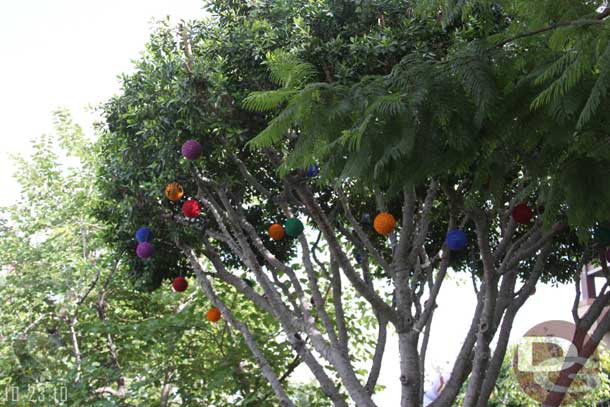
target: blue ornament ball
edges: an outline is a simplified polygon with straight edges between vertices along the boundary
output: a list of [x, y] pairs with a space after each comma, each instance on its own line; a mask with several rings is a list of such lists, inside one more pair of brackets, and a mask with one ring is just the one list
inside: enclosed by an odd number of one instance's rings
[[456, 251], [461, 250], [465, 248], [467, 244], [467, 237], [464, 231], [457, 229], [456, 230], [452, 230], [447, 233], [446, 242], [449, 249]]
[[140, 227], [137, 231], [135, 235], [136, 238], [139, 243], [146, 242], [150, 242], [152, 239], [152, 232], [150, 228], [146, 227]]
[[318, 175], [320, 171], [320, 169], [318, 165], [316, 164], [312, 164], [308, 167], [306, 175], [309, 177], [314, 177]]
[[362, 262], [362, 255], [360, 253], [356, 253], [355, 258], [355, 260], [357, 264], [361, 264]]

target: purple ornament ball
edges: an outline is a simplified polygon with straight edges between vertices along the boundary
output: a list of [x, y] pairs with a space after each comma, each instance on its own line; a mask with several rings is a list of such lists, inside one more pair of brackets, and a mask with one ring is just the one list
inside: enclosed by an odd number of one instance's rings
[[148, 258], [152, 256], [154, 252], [154, 246], [148, 242], [141, 242], [143, 243], [139, 243], [136, 249], [136, 253], [138, 257], [143, 258]]
[[192, 139], [186, 141], [182, 146], [181, 151], [184, 157], [188, 160], [196, 160], [201, 156], [202, 152], [202, 145], [197, 141]]

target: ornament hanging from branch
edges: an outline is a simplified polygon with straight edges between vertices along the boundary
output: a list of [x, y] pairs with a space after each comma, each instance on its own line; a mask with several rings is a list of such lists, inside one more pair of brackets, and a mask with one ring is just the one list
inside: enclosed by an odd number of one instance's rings
[[151, 257], [154, 253], [154, 247], [151, 243], [147, 242], [142, 242], [140, 243], [139, 243], [136, 249], [136, 253], [139, 258], [147, 258]]
[[273, 240], [278, 241], [282, 239], [285, 235], [285, 231], [283, 227], [279, 224], [273, 224], [269, 227], [268, 231], [269, 235]]
[[450, 250], [457, 251], [461, 250], [465, 248], [467, 244], [467, 237], [464, 231], [457, 229], [453, 230], [450, 230], [447, 234], [446, 240], [447, 246]]
[[188, 287], [188, 282], [184, 277], [180, 276], [174, 279], [172, 283], [173, 289], [177, 292], [184, 292]]
[[285, 231], [288, 236], [294, 238], [298, 237], [303, 231], [304, 230], [304, 226], [302, 222], [298, 219], [296, 218], [291, 218], [286, 221], [285, 226]]
[[211, 307], [207, 312], [207, 317], [208, 321], [215, 323], [219, 321], [221, 318], [221, 314], [220, 310], [214, 307]]
[[179, 200], [183, 197], [184, 193], [183, 188], [179, 183], [175, 182], [171, 182], [166, 186], [165, 191], [165, 195], [170, 201], [175, 202]]
[[136, 238], [139, 243], [148, 242], [152, 241], [152, 232], [150, 228], [146, 227], [140, 227], [137, 231], [135, 235]]
[[203, 150], [201, 144], [197, 141], [192, 139], [186, 141], [182, 146], [181, 151], [183, 155], [186, 159], [191, 161], [198, 159], [201, 155]]
[[307, 177], [313, 178], [319, 174], [320, 170], [319, 166], [316, 164], [312, 164], [308, 166], [306, 173]]
[[374, 220], [373, 225], [374, 229], [380, 234], [386, 236], [390, 234], [394, 231], [396, 224], [396, 220], [391, 214], [386, 212], [382, 212], [377, 215]]
[[201, 211], [200, 206], [198, 201], [193, 199], [190, 199], [185, 202], [184, 203], [182, 207], [182, 211], [184, 215], [185, 216], [189, 218], [196, 218], [200, 215]]
[[528, 225], [533, 217], [533, 212], [531, 208], [525, 203], [520, 203], [514, 207], [511, 214], [515, 222], [524, 225]]

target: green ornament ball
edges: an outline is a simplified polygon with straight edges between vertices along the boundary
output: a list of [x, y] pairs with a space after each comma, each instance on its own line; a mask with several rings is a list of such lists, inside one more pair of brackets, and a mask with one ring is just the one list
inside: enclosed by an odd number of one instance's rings
[[594, 233], [594, 238], [597, 243], [603, 246], [610, 246], [610, 228], [604, 227], [597, 227]]
[[302, 233], [304, 229], [304, 225], [303, 224], [299, 219], [295, 218], [291, 218], [286, 221], [285, 226], [285, 230], [287, 235], [294, 238], [298, 236]]

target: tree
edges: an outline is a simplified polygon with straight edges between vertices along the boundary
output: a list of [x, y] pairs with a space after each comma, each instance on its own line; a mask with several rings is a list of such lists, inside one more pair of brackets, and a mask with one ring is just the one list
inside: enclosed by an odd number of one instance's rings
[[[464, 406], [485, 406], [500, 374], [515, 316], [540, 281], [571, 281], [582, 265], [597, 258], [593, 251], [604, 245], [590, 242], [593, 226], [602, 229], [610, 201], [585, 199], [582, 193], [608, 194], [600, 188], [608, 158], [603, 112], [593, 105], [583, 108], [577, 119], [562, 100], [566, 92], [541, 89], [545, 81], [560, 78], [546, 89], [575, 89], [573, 81], [564, 84], [563, 67], [546, 66], [575, 51], [549, 47], [545, 35], [555, 29], [582, 30], [580, 46], [604, 45], [605, 13], [574, 19], [540, 31], [541, 37], [514, 30], [538, 24], [543, 4], [529, 20], [523, 12], [527, 1], [509, 9], [503, 2], [459, 2], [458, 12], [431, 13], [423, 2], [377, 1], [362, 3], [324, 1], [239, 3], [211, 1], [212, 20], [172, 28], [161, 25], [134, 74], [123, 76], [123, 92], [105, 106], [107, 128], [100, 145], [104, 159], [99, 175], [104, 194], [116, 201], [99, 208], [102, 218], [114, 226], [110, 233], [118, 247], [134, 249], [128, 238], [135, 226], [150, 222], [163, 238], [160, 243], [163, 255], [146, 263], [132, 259], [141, 280], [154, 288], [160, 278], [193, 271], [204, 293], [245, 340], [281, 405], [295, 405], [279, 381], [279, 371], [265, 358], [247, 320], [240, 320], [220, 295], [226, 283], [279, 323], [295, 353], [304, 361], [333, 405], [375, 406], [372, 399], [383, 357], [388, 323], [398, 332], [403, 407], [421, 405], [426, 351], [437, 298], [449, 267], [471, 273], [478, 304], [450, 379], [434, 406], [451, 406], [468, 378]], [[180, 206], [162, 196], [165, 184], [179, 181], [189, 197], [201, 203], [205, 215], [195, 223], [180, 215]], [[276, 242], [266, 236], [268, 226], [296, 218], [306, 222], [305, 232]], [[366, 358], [368, 347], [352, 334], [363, 317], [373, 321], [378, 333], [371, 359]], [[588, 332], [610, 298], [606, 287], [585, 316], [573, 315], [580, 328]], [[193, 137], [203, 145], [204, 158], [194, 162], [180, 158], [179, 145]], [[400, 223], [381, 237], [370, 222], [377, 212], [390, 212]], [[604, 316], [583, 348], [594, 348], [610, 325], [610, 317]], [[585, 2], [563, 2], [561, 12], [593, 13], [596, 6]], [[352, 289], [362, 305], [350, 314], [343, 298]], [[601, 69], [577, 78], [596, 83], [590, 91], [603, 86]], [[445, 240], [449, 233], [468, 238], [465, 249]], [[318, 177], [308, 177], [307, 168], [317, 163], [322, 168]], [[370, 362], [369, 372], [357, 372], [356, 362]], [[591, 163], [586, 172], [590, 184], [583, 183], [582, 162]], [[252, 288], [242, 277], [257, 281]]]
[[[175, 293], [167, 286], [153, 293], [139, 291], [129, 282], [131, 270], [125, 266], [121, 253], [114, 252], [101, 240], [106, 226], [94, 218], [94, 209], [102, 199], [95, 186], [96, 148], [64, 110], [55, 113], [55, 135], [41, 137], [33, 141], [31, 159], [18, 158], [16, 177], [22, 189], [17, 204], [3, 209], [0, 250], [0, 263], [5, 271], [0, 284], [2, 329], [0, 363], [3, 373], [2, 391], [12, 405], [31, 406], [34, 402], [58, 405], [200, 405], [275, 406], [270, 387], [260, 379], [242, 339], [225, 323], [212, 324], [204, 318], [210, 303], [191, 288], [183, 293]], [[238, 302], [235, 292], [227, 288], [223, 292], [223, 297], [241, 318], [248, 317], [254, 334], [264, 343], [261, 347], [267, 359], [277, 366], [285, 366], [282, 379], [291, 394], [297, 391], [314, 404], [319, 396], [315, 390], [289, 385], [287, 379], [300, 362], [281, 341], [272, 340], [279, 335], [276, 323], [256, 310], [251, 304]]]

